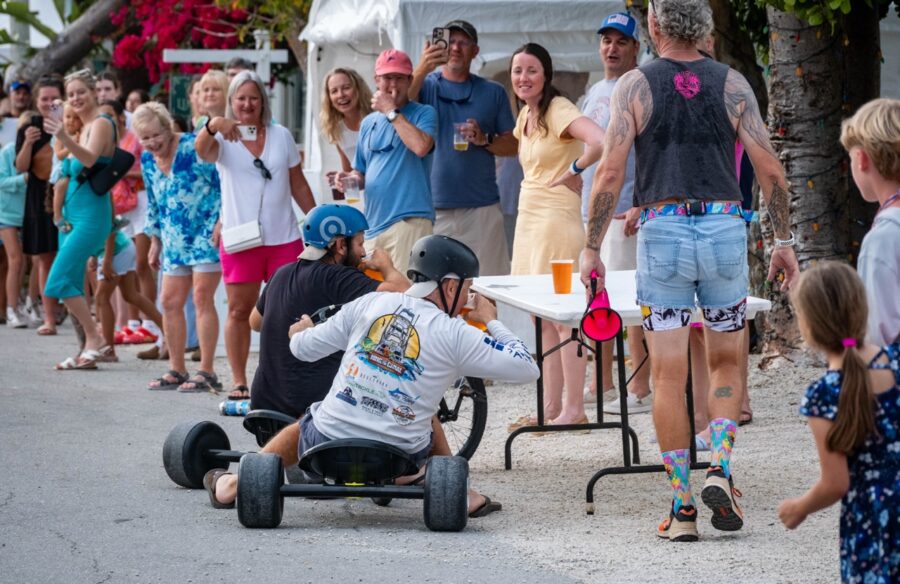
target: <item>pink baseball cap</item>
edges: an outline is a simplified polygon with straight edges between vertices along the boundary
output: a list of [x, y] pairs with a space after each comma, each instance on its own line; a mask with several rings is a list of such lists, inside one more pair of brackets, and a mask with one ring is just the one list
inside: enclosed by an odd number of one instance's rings
[[375, 74], [379, 76], [394, 73], [406, 75], [412, 75], [413, 71], [413, 67], [410, 57], [403, 51], [396, 49], [386, 49], [378, 57], [375, 64]]

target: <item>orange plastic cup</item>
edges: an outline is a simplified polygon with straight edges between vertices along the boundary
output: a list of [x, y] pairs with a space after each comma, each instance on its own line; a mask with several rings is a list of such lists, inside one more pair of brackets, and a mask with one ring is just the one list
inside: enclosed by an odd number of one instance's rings
[[379, 271], [369, 268], [365, 268], [364, 273], [369, 277], [375, 280], [380, 281], [384, 281], [384, 277]]
[[551, 266], [553, 279], [554, 291], [557, 294], [567, 294], [571, 293], [572, 285], [572, 280], [574, 260], [569, 259], [567, 260], [551, 260]]
[[470, 308], [464, 307], [460, 312], [460, 314], [469, 325], [474, 327], [484, 332], [487, 332], [487, 328], [486, 324], [479, 321], [468, 318], [468, 314], [473, 310]]

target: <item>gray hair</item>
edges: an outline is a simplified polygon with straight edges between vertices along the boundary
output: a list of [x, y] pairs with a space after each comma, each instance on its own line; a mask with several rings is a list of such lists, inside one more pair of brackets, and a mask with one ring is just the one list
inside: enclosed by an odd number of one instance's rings
[[155, 102], [149, 102], [141, 105], [137, 108], [133, 114], [132, 121], [132, 128], [137, 132], [144, 128], [154, 120], [158, 122], [162, 130], [174, 133], [174, 127], [172, 118], [169, 112], [161, 103]]
[[229, 86], [227, 96], [225, 117], [232, 120], [236, 119], [232, 106], [232, 99], [239, 88], [246, 83], [251, 82], [255, 84], [261, 96], [261, 108], [260, 115], [262, 125], [267, 126], [271, 125], [272, 117], [271, 108], [268, 95], [265, 86], [258, 74], [253, 71], [240, 71], [234, 78]]
[[695, 44], [713, 31], [712, 11], [707, 0], [652, 0], [650, 4], [650, 10], [654, 13], [661, 32], [665, 36]]

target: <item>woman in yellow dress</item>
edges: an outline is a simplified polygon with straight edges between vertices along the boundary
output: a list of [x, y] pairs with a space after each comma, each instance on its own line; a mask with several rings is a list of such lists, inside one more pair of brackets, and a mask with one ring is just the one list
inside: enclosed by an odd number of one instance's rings
[[[528, 42], [514, 53], [510, 65], [512, 87], [521, 108], [514, 131], [519, 141], [519, 157], [524, 173], [521, 188], [512, 259], [512, 274], [546, 274], [551, 272], [551, 260], [572, 259], [577, 266], [585, 235], [581, 215], [581, 172], [601, 157], [603, 131], [552, 86], [553, 70], [550, 54], [540, 45]], [[583, 396], [586, 360], [578, 357], [576, 344], [572, 343], [544, 360], [544, 409], [546, 417], [554, 424], [586, 423]], [[569, 328], [544, 321], [542, 331], [543, 347], [553, 347], [571, 336]], [[535, 424], [534, 418], [526, 419], [518, 424]]]

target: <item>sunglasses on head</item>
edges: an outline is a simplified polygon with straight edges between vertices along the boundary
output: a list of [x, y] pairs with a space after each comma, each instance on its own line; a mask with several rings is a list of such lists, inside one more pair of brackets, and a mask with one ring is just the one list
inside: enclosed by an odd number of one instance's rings
[[255, 158], [253, 162], [254, 167], [260, 170], [262, 175], [265, 180], [272, 180], [272, 174], [260, 158]]

